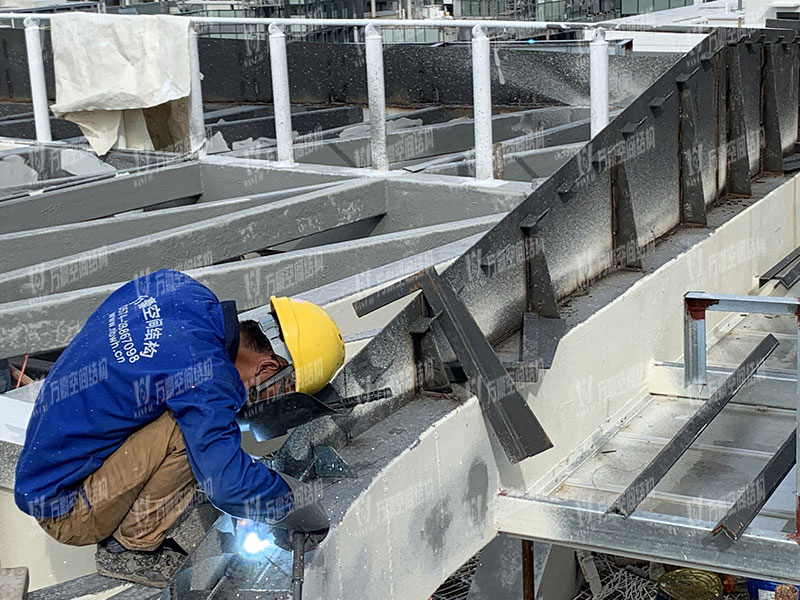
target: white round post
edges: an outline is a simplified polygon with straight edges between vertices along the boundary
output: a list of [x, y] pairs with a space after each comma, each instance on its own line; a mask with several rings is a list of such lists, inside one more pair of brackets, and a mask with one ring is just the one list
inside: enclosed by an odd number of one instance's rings
[[593, 32], [593, 36], [590, 44], [590, 70], [591, 134], [592, 138], [608, 125], [609, 119], [608, 53], [608, 43], [605, 38], [605, 32], [603, 28], [596, 28]]
[[268, 28], [273, 99], [278, 161], [287, 164], [294, 164], [294, 157], [292, 133], [288, 67], [286, 45], [286, 37], [281, 26], [271, 22]]
[[368, 24], [365, 29], [365, 40], [370, 132], [371, 162], [373, 169], [384, 171], [389, 169], [386, 140], [386, 112], [382, 37], [379, 28], [372, 24]]
[[29, 73], [37, 142], [52, 142], [51, 134], [44, 69], [39, 23], [36, 19], [28, 18], [24, 19], [26, 47]]
[[475, 159], [476, 179], [481, 180], [493, 180], [492, 118], [491, 82], [490, 59], [490, 41], [483, 26], [477, 25], [472, 28], [472, 41], [473, 101], [474, 136], [475, 140]]

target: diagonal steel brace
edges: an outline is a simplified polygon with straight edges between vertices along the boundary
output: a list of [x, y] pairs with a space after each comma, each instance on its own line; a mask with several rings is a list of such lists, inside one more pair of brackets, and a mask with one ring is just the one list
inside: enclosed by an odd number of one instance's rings
[[437, 320], [468, 378], [471, 391], [477, 396], [482, 409], [510, 461], [515, 463], [540, 453], [552, 447], [552, 443], [525, 400], [517, 390], [513, 382], [472, 316], [448, 281], [438, 275], [434, 269], [427, 269], [354, 303], [355, 312], [362, 316], [415, 291], [422, 291], [426, 302], [438, 316]]

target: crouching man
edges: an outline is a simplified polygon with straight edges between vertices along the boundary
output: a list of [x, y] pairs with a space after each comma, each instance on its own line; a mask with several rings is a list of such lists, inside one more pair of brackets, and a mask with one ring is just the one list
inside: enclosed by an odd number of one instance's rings
[[183, 273], [164, 270], [130, 282], [113, 292], [93, 314], [56, 362], [38, 394], [16, 471], [15, 496], [17, 507], [36, 518], [43, 529], [56, 540], [72, 545], [98, 544], [96, 559], [99, 574], [164, 588], [185, 556], [166, 534], [190, 503], [198, 485], [215, 507], [231, 515], [308, 533], [318, 540], [327, 533], [328, 521], [321, 506], [300, 506], [295, 498], [309, 497], [302, 483], [256, 462], [243, 451], [235, 414], [246, 404], [284, 391], [317, 392], [328, 382], [344, 361], [344, 344], [338, 328], [324, 310], [309, 302], [271, 297], [271, 315], [260, 322], [238, 320], [234, 302], [220, 302], [209, 289]]

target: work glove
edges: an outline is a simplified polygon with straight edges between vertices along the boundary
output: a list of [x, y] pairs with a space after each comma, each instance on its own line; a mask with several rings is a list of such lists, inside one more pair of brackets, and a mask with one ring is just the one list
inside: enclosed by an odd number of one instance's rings
[[302, 532], [305, 536], [305, 542], [304, 551], [307, 552], [317, 546], [327, 535], [330, 528], [330, 523], [326, 513], [320, 501], [321, 495], [316, 493], [313, 487], [283, 473], [277, 473], [289, 487], [292, 493], [293, 501], [291, 510], [281, 519], [273, 524], [276, 544], [285, 550], [294, 550], [294, 545], [292, 541], [295, 532]]

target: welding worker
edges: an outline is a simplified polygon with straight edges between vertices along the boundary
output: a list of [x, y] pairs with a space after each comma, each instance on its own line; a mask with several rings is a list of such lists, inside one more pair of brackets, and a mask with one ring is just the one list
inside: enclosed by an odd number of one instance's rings
[[53, 366], [38, 394], [16, 469], [15, 502], [22, 511], [35, 517], [48, 535], [68, 545], [98, 544], [96, 563], [100, 574], [164, 588], [186, 554], [166, 535], [192, 501], [198, 486], [214, 506], [232, 516], [275, 525], [285, 533], [306, 532], [309, 540], [318, 541], [328, 532], [328, 519], [308, 486], [255, 461], [241, 449], [241, 434], [234, 416], [249, 402], [259, 402], [269, 395], [291, 390], [314, 394], [329, 382], [344, 360], [344, 344], [338, 328], [325, 311], [310, 302], [272, 296], [270, 315], [258, 321], [238, 321], [235, 302], [220, 302], [211, 290], [183, 273], [164, 269], [132, 281], [118, 288], [96, 309]]

